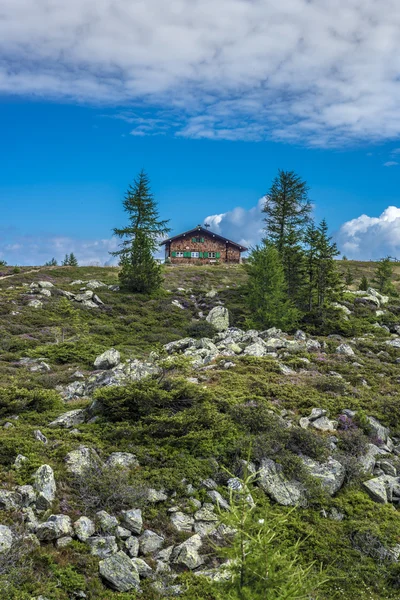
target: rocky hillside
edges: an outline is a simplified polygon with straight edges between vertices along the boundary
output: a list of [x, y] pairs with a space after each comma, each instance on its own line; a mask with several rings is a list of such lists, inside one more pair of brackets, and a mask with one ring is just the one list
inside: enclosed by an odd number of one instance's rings
[[399, 598], [400, 578], [400, 407], [398, 390], [400, 378], [400, 300], [382, 296], [371, 288], [366, 292], [347, 291], [331, 322], [293, 332], [247, 330], [242, 285], [246, 277], [240, 267], [167, 268], [165, 290], [156, 299], [119, 292], [116, 269], [84, 268], [53, 268], [15, 273], [0, 280], [0, 597], [15, 600], [119, 599], [180, 597], [187, 600], [223, 598], [232, 574], [225, 550], [233, 544], [232, 506], [248, 475], [253, 475], [247, 498], [259, 523], [284, 517], [275, 544], [283, 553], [300, 541], [299, 563], [316, 573], [322, 568], [324, 582], [312, 598], [384, 599]]

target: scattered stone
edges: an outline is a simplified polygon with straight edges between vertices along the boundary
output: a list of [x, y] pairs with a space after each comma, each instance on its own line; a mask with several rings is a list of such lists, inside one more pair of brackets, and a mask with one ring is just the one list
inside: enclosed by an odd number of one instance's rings
[[25, 456], [21, 454], [18, 454], [14, 462], [14, 468], [18, 470], [24, 465], [24, 463], [28, 461], [28, 458]]
[[386, 503], [391, 501], [391, 488], [396, 484], [398, 484], [398, 479], [387, 475], [382, 475], [378, 477], [364, 482], [363, 481], [362, 485], [367, 492], [374, 501], [380, 503]]
[[8, 490], [0, 490], [0, 510], [4, 510], [9, 511], [17, 509], [21, 503], [21, 495], [16, 492]]
[[36, 507], [40, 510], [46, 510], [50, 508], [55, 498], [56, 486], [53, 470], [50, 466], [45, 464], [38, 468], [34, 476], [34, 488], [37, 493]]
[[341, 355], [348, 356], [354, 356], [355, 354], [352, 348], [347, 344], [340, 344], [336, 349], [336, 353]]
[[330, 457], [326, 463], [320, 463], [307, 457], [302, 458], [303, 463], [310, 475], [318, 480], [329, 495], [334, 495], [343, 485], [346, 472], [345, 467], [336, 460]]
[[211, 490], [207, 492], [207, 496], [211, 499], [213, 503], [221, 509], [223, 509], [229, 511], [230, 507], [228, 503], [221, 495], [218, 491], [214, 490]]
[[130, 468], [139, 466], [139, 462], [134, 454], [125, 452], [113, 452], [108, 458], [106, 462], [106, 466], [113, 468], [117, 467], [129, 469]]
[[48, 541], [55, 540], [64, 536], [69, 536], [73, 533], [72, 524], [70, 517], [65, 515], [51, 515], [46, 522], [39, 525], [36, 530], [36, 534], [37, 538], [41, 541]]
[[49, 289], [54, 288], [54, 286], [51, 282], [47, 281], [39, 281], [37, 285], [39, 286], [39, 288], [45, 289]]
[[94, 364], [94, 368], [102, 370], [107, 370], [111, 369], [116, 366], [120, 363], [120, 352], [112, 348], [100, 355], [95, 359]]
[[37, 495], [32, 485], [21, 485], [16, 488], [17, 493], [19, 494], [21, 499], [20, 503], [22, 507], [27, 507], [35, 503], [37, 499]]
[[329, 431], [336, 431], [337, 424], [336, 421], [330, 420], [327, 416], [323, 416], [318, 418], [311, 422], [311, 426], [320, 431], [326, 432]]
[[119, 592], [127, 592], [133, 589], [139, 590], [139, 574], [137, 569], [132, 561], [124, 552], [120, 551], [100, 562], [99, 567], [100, 575], [111, 588]]
[[210, 312], [205, 319], [215, 327], [217, 331], [226, 331], [229, 327], [229, 313], [227, 309], [221, 306], [215, 306]]
[[100, 458], [95, 450], [91, 448], [83, 446], [81, 446], [76, 449], [70, 452], [66, 455], [65, 460], [67, 466], [67, 470], [71, 473], [76, 476], [82, 476], [87, 470], [96, 466], [100, 466], [101, 464]]
[[161, 549], [165, 541], [163, 537], [154, 532], [150, 530], [146, 530], [139, 538], [139, 545], [140, 553], [145, 555], [153, 553]]
[[200, 556], [199, 551], [202, 545], [202, 540], [199, 534], [195, 534], [187, 540], [174, 548], [171, 558], [172, 563], [186, 567], [192, 570], [197, 568], [204, 563], [204, 559]]
[[75, 534], [80, 541], [84, 542], [95, 533], [95, 526], [92, 520], [85, 516], [81, 516], [74, 524], [74, 528]]
[[112, 534], [114, 535], [119, 525], [118, 521], [116, 517], [103, 510], [96, 513], [96, 520], [98, 527], [99, 531], [103, 533]]
[[69, 428], [74, 427], [85, 422], [86, 418], [86, 409], [75, 409], [61, 415], [49, 424], [50, 427], [58, 427]]
[[130, 509], [132, 510], [122, 511], [121, 516], [124, 527], [125, 527], [133, 533], [140, 534], [143, 526], [142, 513], [140, 509]]
[[146, 498], [147, 502], [152, 503], [156, 503], [165, 501], [169, 498], [168, 497], [164, 490], [157, 490], [153, 488], [148, 488], [146, 491]]
[[36, 440], [42, 442], [43, 444], [47, 444], [48, 442], [47, 437], [39, 430], [34, 430], [34, 436]]
[[108, 557], [118, 552], [118, 548], [115, 536], [98, 536], [96, 537], [89, 537], [86, 541], [90, 547], [91, 554], [99, 557], [103, 559]]
[[139, 550], [139, 541], [137, 537], [131, 536], [126, 540], [125, 544], [127, 551], [129, 555], [130, 556], [134, 558], [138, 556]]
[[192, 532], [194, 521], [193, 517], [182, 512], [178, 511], [171, 514], [171, 521], [175, 528], [179, 531]]
[[39, 309], [43, 307], [43, 303], [39, 300], [35, 299], [28, 301], [28, 306], [35, 309]]
[[304, 494], [305, 490], [302, 484], [295, 480], [288, 480], [283, 474], [281, 465], [277, 464], [273, 460], [265, 458], [261, 462], [259, 476], [259, 485], [269, 496], [279, 504], [286, 506], [305, 506], [306, 502]]
[[56, 547], [60, 549], [61, 548], [63, 548], [69, 545], [73, 542], [73, 538], [70, 536], [65, 536], [56, 540]]
[[8, 551], [11, 547], [13, 542], [13, 535], [11, 530], [8, 526], [0, 525], [0, 554], [1, 554]]

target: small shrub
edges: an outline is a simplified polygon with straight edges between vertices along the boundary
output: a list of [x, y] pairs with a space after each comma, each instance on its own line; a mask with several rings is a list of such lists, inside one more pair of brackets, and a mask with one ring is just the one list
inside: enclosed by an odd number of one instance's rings
[[23, 388], [12, 387], [0, 388], [0, 418], [7, 415], [16, 414], [27, 411], [35, 411], [40, 413], [45, 412], [50, 410], [61, 409], [63, 405], [61, 398], [54, 390], [34, 389], [30, 390]]
[[189, 337], [198, 338], [213, 338], [217, 334], [217, 330], [212, 324], [205, 320], [191, 323], [186, 330]]

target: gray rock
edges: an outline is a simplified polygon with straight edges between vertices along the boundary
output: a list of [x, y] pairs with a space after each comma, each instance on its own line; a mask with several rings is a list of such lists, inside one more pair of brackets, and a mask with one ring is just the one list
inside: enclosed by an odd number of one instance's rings
[[379, 438], [384, 443], [386, 443], [390, 432], [388, 428], [384, 427], [378, 420], [373, 417], [368, 417], [368, 421], [371, 428], [372, 428], [373, 432], [377, 438]]
[[342, 486], [344, 482], [346, 471], [344, 466], [336, 460], [330, 457], [326, 463], [320, 463], [307, 457], [302, 458], [305, 467], [311, 476], [317, 479], [321, 484], [323, 488], [327, 491], [329, 495], [334, 495]]
[[156, 503], [165, 501], [169, 498], [168, 497], [164, 490], [157, 490], [153, 488], [148, 488], [146, 491], [146, 498], [147, 502], [152, 503]]
[[28, 301], [28, 306], [35, 309], [39, 309], [43, 307], [43, 303], [39, 300], [35, 299]]
[[51, 297], [51, 291], [47, 289], [40, 289], [39, 292], [39, 294], [45, 297]]
[[65, 515], [51, 515], [46, 522], [39, 525], [36, 530], [36, 535], [39, 540], [44, 541], [49, 541], [54, 540], [60, 538], [64, 536], [69, 536], [73, 533], [72, 524], [70, 517]]
[[99, 571], [101, 576], [111, 588], [119, 592], [127, 592], [134, 589], [139, 591], [139, 574], [137, 569], [132, 561], [124, 552], [120, 551], [109, 557], [99, 562]]
[[182, 512], [178, 511], [171, 514], [171, 521], [174, 527], [179, 531], [192, 532], [194, 521], [193, 517]]
[[89, 469], [97, 466], [101, 466], [101, 462], [99, 457], [95, 450], [91, 448], [83, 446], [79, 446], [77, 449], [70, 452], [66, 455], [65, 460], [68, 471], [73, 474], [77, 476], [81, 476]]
[[140, 553], [145, 555], [148, 554], [153, 553], [161, 549], [165, 541], [163, 537], [150, 530], [146, 530], [139, 538], [139, 545]]
[[221, 306], [215, 306], [209, 313], [205, 319], [210, 323], [219, 331], [226, 331], [229, 327], [229, 313], [227, 309]]
[[28, 458], [25, 456], [21, 454], [18, 454], [14, 462], [14, 468], [18, 470], [19, 469], [21, 468], [26, 461], [28, 461]]
[[34, 436], [36, 440], [42, 442], [43, 444], [47, 444], [48, 442], [47, 437], [39, 430], [34, 430]]
[[202, 540], [199, 534], [195, 534], [187, 540], [174, 548], [171, 557], [171, 562], [174, 564], [186, 567], [192, 570], [197, 568], [204, 563], [204, 559], [200, 556], [199, 551], [202, 545]]
[[229, 512], [230, 508], [229, 503], [224, 499], [218, 491], [214, 490], [211, 490], [207, 492], [207, 496], [210, 498], [213, 503], [221, 509], [228, 510]]
[[125, 542], [125, 546], [129, 555], [129, 556], [134, 558], [138, 556], [139, 550], [139, 541], [137, 537], [131, 536]]
[[374, 469], [376, 461], [376, 456], [380, 456], [381, 452], [380, 448], [373, 444], [367, 444], [367, 450], [366, 454], [358, 458], [358, 461], [362, 469], [366, 473], [372, 473]]
[[326, 432], [329, 431], [336, 431], [336, 422], [332, 420], [325, 416], [323, 416], [318, 418], [311, 422], [311, 426], [320, 431]]
[[34, 488], [37, 493], [36, 507], [40, 510], [48, 510], [55, 499], [56, 484], [52, 468], [48, 465], [43, 465], [38, 468], [34, 476]]
[[76, 294], [75, 296], [75, 300], [78, 302], [84, 302], [92, 300], [93, 296], [94, 296], [94, 292], [90, 290], [88, 290], [80, 294]]
[[134, 564], [138, 571], [140, 577], [143, 578], [149, 578], [153, 576], [154, 574], [153, 570], [143, 559], [139, 558], [132, 558], [132, 563]]
[[95, 537], [89, 537], [86, 541], [90, 548], [91, 554], [99, 557], [103, 559], [108, 557], [118, 552], [118, 548], [115, 536], [97, 536]]
[[395, 485], [398, 485], [399, 480], [397, 478], [386, 475], [382, 475], [378, 477], [364, 482], [363, 481], [362, 485], [367, 492], [374, 501], [380, 503], [386, 503], [392, 500], [392, 490]]
[[380, 469], [387, 475], [389, 475], [395, 477], [397, 476], [397, 472], [396, 469], [392, 463], [391, 463], [387, 460], [381, 460], [376, 462], [376, 467]]
[[124, 528], [125, 527], [133, 533], [140, 534], [143, 526], [142, 513], [140, 509], [130, 509], [132, 510], [122, 511], [121, 513], [121, 517]]
[[395, 338], [397, 339], [387, 340], [385, 343], [390, 346], [394, 348], [400, 348], [400, 338]]
[[86, 409], [75, 409], [61, 415], [49, 424], [50, 427], [56, 427], [71, 428], [76, 426], [85, 422], [86, 418]]
[[73, 542], [73, 538], [70, 536], [63, 536], [65, 537], [58, 538], [56, 541], [56, 547], [60, 549], [61, 548], [67, 547], [69, 545]]
[[108, 458], [106, 462], [106, 466], [113, 468], [118, 467], [123, 468], [127, 468], [138, 467], [139, 463], [135, 455], [131, 453], [123, 452], [113, 452]]
[[0, 554], [1, 554], [8, 551], [11, 547], [13, 542], [13, 536], [12, 532], [10, 528], [4, 525], [0, 525]]
[[284, 476], [281, 466], [270, 459], [262, 459], [259, 473], [259, 485], [269, 496], [279, 504], [286, 506], [306, 506], [304, 486], [299, 482], [295, 480], [289, 480]]
[[95, 526], [92, 520], [85, 516], [81, 516], [74, 524], [74, 529], [76, 537], [81, 541], [84, 542], [95, 533]]
[[120, 363], [120, 352], [112, 348], [100, 355], [95, 359], [94, 363], [94, 367], [97, 369], [106, 370], [111, 369], [116, 366]]
[[340, 344], [336, 349], [336, 353], [341, 355], [348, 356], [354, 356], [355, 353], [354, 352], [350, 345], [343, 343], [344, 344]]
[[118, 521], [116, 517], [103, 510], [96, 513], [96, 521], [98, 528], [102, 533], [115, 534], [117, 529], [119, 525]]
[[49, 289], [54, 288], [54, 284], [48, 281], [38, 281], [38, 284], [39, 288], [45, 289]]
[[164, 348], [168, 354], [171, 354], [181, 352], [191, 347], [196, 345], [196, 340], [188, 337], [175, 341], [169, 343], [164, 345]]
[[265, 343], [260, 339], [259, 341], [254, 343], [247, 346], [244, 351], [243, 354], [249, 356], [261, 357], [265, 356], [268, 352], [268, 349]]
[[91, 280], [86, 283], [86, 287], [92, 290], [94, 290], [102, 287], [106, 287], [107, 286], [103, 283], [97, 280]]
[[91, 300], [83, 300], [81, 305], [87, 308], [98, 308], [98, 304], [95, 302]]
[[115, 534], [117, 538], [125, 540], [125, 539], [129, 538], [132, 534], [129, 530], [123, 527], [119, 526], [118, 525], [115, 531]]
[[37, 498], [37, 496], [33, 486], [29, 485], [23, 485], [17, 487], [17, 492], [20, 496], [21, 500], [21, 506], [23, 507], [27, 507], [35, 503]]
[[17, 492], [8, 490], [0, 490], [0, 510], [4, 510], [9, 511], [14, 510], [20, 507], [21, 503], [21, 496]]

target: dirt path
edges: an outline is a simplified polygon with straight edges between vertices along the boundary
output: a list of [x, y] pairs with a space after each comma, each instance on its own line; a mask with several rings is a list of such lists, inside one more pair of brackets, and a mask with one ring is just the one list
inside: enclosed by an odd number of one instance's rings
[[42, 269], [40, 267], [38, 268], [33, 269], [26, 271], [21, 271], [18, 273], [12, 273], [8, 275], [6, 275], [0, 276], [0, 280], [1, 280], [23, 274], [23, 275], [31, 273], [38, 272]]

